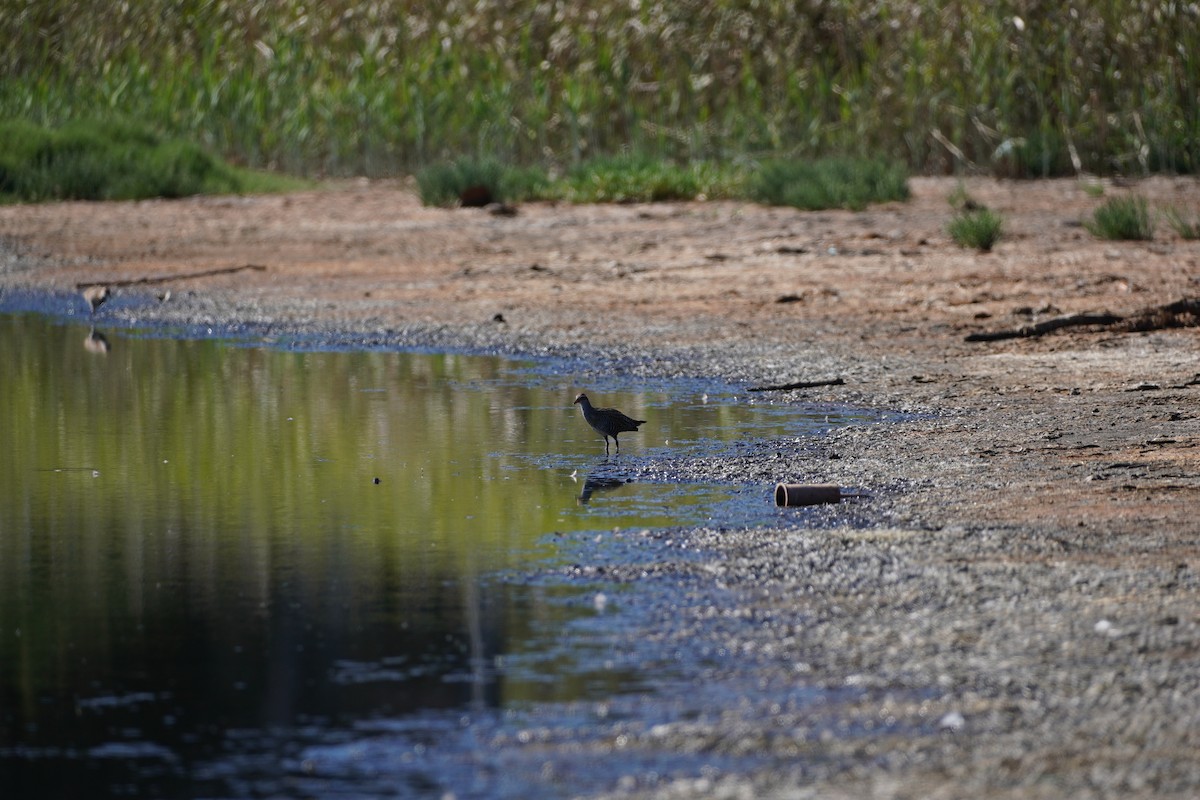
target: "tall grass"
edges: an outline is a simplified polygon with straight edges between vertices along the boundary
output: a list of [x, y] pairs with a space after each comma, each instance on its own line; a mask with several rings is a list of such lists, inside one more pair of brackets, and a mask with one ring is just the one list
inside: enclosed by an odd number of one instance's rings
[[737, 0], [599, 0], [590, 3], [363, 0], [153, 0], [116, 4], [97, 0], [0, 2], [5, 47], [0, 55], [0, 117], [52, 124], [118, 112], [193, 139], [241, 163], [309, 174], [390, 174], [464, 156], [564, 169], [592, 157], [630, 151], [686, 161], [757, 157], [807, 158], [838, 153], [892, 159], [924, 173], [973, 167], [1021, 176], [1093, 171], [1200, 170], [1200, 15], [1195, 4], [1156, 0], [1018, 6], [974, 0], [948, 4], [934, 0], [852, 0], [802, 4]]
[[1182, 238], [1186, 240], [1200, 240], [1200, 217], [1193, 217], [1184, 213], [1174, 206], [1168, 206], [1162, 211], [1171, 228]]

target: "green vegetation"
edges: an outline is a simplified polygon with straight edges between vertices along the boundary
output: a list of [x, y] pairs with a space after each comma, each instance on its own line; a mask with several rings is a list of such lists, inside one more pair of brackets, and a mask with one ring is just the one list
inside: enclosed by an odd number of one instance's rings
[[157, 197], [180, 197], [194, 194], [263, 191], [297, 185], [295, 181], [232, 168], [190, 142], [158, 136], [145, 126], [112, 119], [101, 122], [75, 122], [53, 131], [24, 121], [0, 122], [0, 202], [66, 199], [99, 200]]
[[965, 186], [962, 181], [959, 181], [954, 190], [947, 198], [948, 202], [956, 211], [961, 212], [974, 210], [981, 207], [979, 203], [968, 193]]
[[[510, 458], [493, 457], [498, 441], [513, 452], [562, 453], [566, 421], [585, 427], [564, 409], [561, 426], [520, 421], [498, 433], [492, 408], [544, 408], [563, 403], [564, 390], [512, 378], [512, 368], [492, 358], [371, 351], [312, 353], [241, 347], [222, 340], [190, 341], [107, 329], [113, 349], [99, 358], [81, 345], [88, 329], [39, 315], [1, 314], [0, 376], [3, 383], [0, 423], [7, 465], [0, 473], [0, 617], [7, 632], [19, 627], [24, 636], [0, 635], [0, 691], [8, 715], [17, 701], [34, 710], [50, 690], [74, 691], [61, 655], [62, 640], [97, 665], [122, 663], [117, 653], [149, 648], [212, 646], [213, 636], [244, 642], [256, 624], [243, 612], [248, 598], [297, 586], [305, 598], [329, 597], [339, 611], [320, 622], [340, 629], [348, 619], [394, 612], [406, 625], [455, 625], [462, 584], [483, 570], [519, 569], [555, 554], [544, 533], [594, 528], [594, 517], [578, 513], [562, 518], [581, 488], [555, 470], [525, 469], [520, 490], [510, 484]], [[190, 604], [200, 638], [122, 636], [121, 631], [174, 624], [179, 603]], [[526, 603], [488, 610], [514, 620], [559, 614], [561, 602], [540, 610]], [[462, 514], [461, 468], [475, 476], [469, 514]], [[177, 586], [148, 606], [130, 602], [130, 593]], [[587, 430], [572, 429], [579, 451], [593, 457], [596, 443]], [[652, 525], [673, 524], [672, 512], [651, 510]], [[182, 651], [165, 650], [168, 665], [181, 663]], [[403, 596], [435, 600], [403, 606]], [[635, 396], [641, 402], [661, 401], [661, 395]]]
[[537, 168], [521, 169], [504, 166], [495, 161], [462, 159], [425, 168], [417, 176], [420, 195], [426, 205], [444, 206], [481, 204], [485, 202], [536, 199], [556, 199], [580, 203], [613, 202], [657, 202], [682, 200], [743, 198], [779, 205], [790, 205], [805, 209], [844, 208], [861, 209], [868, 204], [908, 198], [907, 175], [900, 165], [848, 158], [766, 163], [757, 167], [709, 162], [682, 164], [640, 156], [590, 159], [570, 169], [565, 175], [553, 180]]
[[505, 3], [263, 0], [112, 3], [95, 0], [0, 3], [5, 46], [0, 55], [0, 117], [56, 127], [70, 121], [122, 115], [197, 144], [238, 164], [308, 175], [394, 175], [468, 155], [562, 173], [590, 158], [629, 151], [679, 163], [757, 158], [810, 159], [837, 154], [886, 158], [917, 172], [938, 173], [973, 167], [1018, 176], [1200, 169], [1200, 22], [1193, 4], [1156, 0], [1040, 5], [1025, 17], [1011, 4], [896, 0], [801, 4], [728, 0], [562, 3], [522, 0]]
[[1192, 218], [1187, 217], [1175, 207], [1169, 207], [1163, 212], [1172, 229], [1183, 239], [1194, 240], [1200, 239], [1200, 217]]
[[1003, 231], [1003, 218], [983, 205], [968, 193], [964, 184], [960, 181], [947, 199], [951, 207], [955, 209], [955, 216], [947, 226], [947, 230], [952, 239], [960, 246], [966, 248], [974, 248], [982, 252], [989, 252], [1001, 236]]
[[419, 194], [425, 205], [449, 207], [464, 201], [468, 204], [481, 205], [492, 202], [503, 202], [534, 198], [542, 195], [548, 183], [545, 173], [537, 169], [521, 169], [505, 166], [493, 160], [460, 159], [452, 163], [440, 163], [429, 166], [417, 174]]
[[557, 187], [557, 196], [573, 202], [651, 202], [695, 199], [699, 198], [716, 199], [741, 196], [741, 186], [745, 181], [743, 171], [731, 165], [720, 165], [713, 162], [693, 162], [684, 166], [643, 156], [620, 156], [622, 157], [590, 159], [572, 168]]
[[875, 160], [840, 158], [831, 158], [811, 162], [795, 160], [769, 162], [763, 165], [752, 180], [749, 193], [752, 198], [768, 204], [793, 206], [804, 209], [842, 208], [861, 209], [869, 203], [906, 199], [909, 195], [906, 173], [902, 166]]
[[1092, 221], [1086, 224], [1087, 229], [1094, 235], [1101, 238], [1113, 240], [1152, 240], [1154, 226], [1145, 199], [1137, 196], [1111, 197], [1094, 212]]
[[990, 251], [1002, 234], [1003, 220], [1000, 215], [985, 208], [958, 213], [948, 226], [949, 236], [962, 247], [972, 247], [984, 252]]

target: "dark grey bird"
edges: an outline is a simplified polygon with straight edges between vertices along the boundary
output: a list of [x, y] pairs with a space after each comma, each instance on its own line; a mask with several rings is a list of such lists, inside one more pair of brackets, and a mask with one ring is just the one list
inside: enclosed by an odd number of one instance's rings
[[617, 453], [619, 454], [619, 444], [618, 433], [623, 432], [637, 432], [639, 425], [644, 424], [646, 420], [636, 420], [613, 408], [594, 408], [585, 393], [581, 393], [574, 399], [574, 404], [580, 404], [584, 419], [592, 428], [605, 437], [606, 455], [609, 454], [608, 437], [612, 438], [616, 444]]
[[110, 298], [111, 292], [107, 286], [99, 285], [91, 285], [83, 289], [82, 295], [85, 300], [89, 304], [92, 315], [105, 302]]

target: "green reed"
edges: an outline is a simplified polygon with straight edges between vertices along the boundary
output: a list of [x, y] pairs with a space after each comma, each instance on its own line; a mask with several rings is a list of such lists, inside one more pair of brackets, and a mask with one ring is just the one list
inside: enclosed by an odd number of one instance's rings
[[1015, 176], [1200, 169], [1200, 19], [1194, 5], [1163, 0], [1123, 0], [1073, 5], [1039, 4], [1035, 13], [1010, 3], [852, 0], [798, 5], [777, 0], [602, 0], [590, 3], [514, 0], [510, 3], [262, 0], [149, 0], [137, 3], [0, 0], [0, 24], [8, 45], [0, 55], [0, 116], [50, 124], [117, 113], [193, 139], [239, 163], [305, 174], [391, 174], [465, 156], [563, 170], [593, 157], [635, 152], [684, 161], [843, 154], [896, 160], [919, 172], [987, 170]]

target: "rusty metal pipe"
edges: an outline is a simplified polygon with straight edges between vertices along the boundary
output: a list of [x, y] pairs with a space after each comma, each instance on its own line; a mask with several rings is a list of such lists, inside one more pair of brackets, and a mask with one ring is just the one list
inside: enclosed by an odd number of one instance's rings
[[801, 506], [839, 503], [842, 497], [840, 485], [816, 485], [779, 483], [775, 489], [775, 501], [777, 506]]

